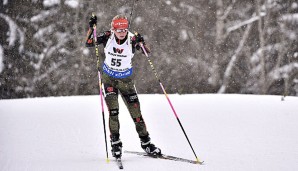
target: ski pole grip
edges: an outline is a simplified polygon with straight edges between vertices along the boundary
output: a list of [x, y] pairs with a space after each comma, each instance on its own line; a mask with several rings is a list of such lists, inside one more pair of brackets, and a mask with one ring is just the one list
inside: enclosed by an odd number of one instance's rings
[[149, 57], [147, 52], [142, 42], [139, 43], [143, 51], [147, 58], [148, 57]]

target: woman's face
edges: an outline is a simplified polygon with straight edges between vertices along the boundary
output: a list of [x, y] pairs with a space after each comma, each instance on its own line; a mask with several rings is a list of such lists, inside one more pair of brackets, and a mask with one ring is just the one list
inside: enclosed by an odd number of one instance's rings
[[116, 36], [119, 40], [123, 40], [126, 36], [128, 32], [128, 29], [113, 29]]

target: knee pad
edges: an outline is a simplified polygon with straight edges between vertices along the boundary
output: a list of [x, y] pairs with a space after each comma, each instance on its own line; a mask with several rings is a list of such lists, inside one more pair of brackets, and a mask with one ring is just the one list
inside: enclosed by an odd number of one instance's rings
[[106, 96], [113, 95], [118, 95], [118, 89], [114, 87], [110, 86], [112, 85], [106, 85], [105, 83], [104, 88], [104, 89]]
[[127, 102], [128, 103], [138, 103], [139, 102], [138, 97], [136, 93], [131, 94], [123, 95], [125, 99]]
[[109, 112], [110, 116], [117, 116], [119, 113], [119, 109], [110, 109]]
[[133, 119], [135, 123], [143, 123], [144, 121], [141, 115], [140, 117], [134, 118]]

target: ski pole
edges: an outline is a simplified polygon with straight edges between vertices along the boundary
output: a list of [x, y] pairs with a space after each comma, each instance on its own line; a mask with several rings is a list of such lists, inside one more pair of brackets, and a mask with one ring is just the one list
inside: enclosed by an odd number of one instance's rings
[[[99, 85], [100, 91], [101, 106], [103, 121], [104, 133], [105, 141], [106, 151], [106, 155], [107, 159], [106, 160], [108, 164], [109, 162], [108, 150], [107, 143], [106, 131], [105, 118], [104, 110], [103, 99], [103, 95], [102, 88], [101, 75], [99, 69], [98, 70]], [[96, 29], [96, 25], [93, 26], [94, 31], [93, 29], [93, 35], [95, 42], [95, 50], [97, 59], [99, 62], [99, 56], [97, 40]], [[93, 16], [95, 15], [93, 14], [92, 14]]]
[[[129, 27], [130, 29], [131, 25], [133, 14], [135, 3], [136, 0], [133, 0], [132, 9], [130, 15]], [[137, 0], [137, 1], [138, 1], [139, 0]]]
[[194, 150], [186, 133], [184, 129], [176, 112], [171, 102], [169, 96], [168, 98], [168, 94], [167, 94], [163, 85], [160, 80], [151, 60], [150, 59], [148, 53], [147, 53], [145, 48], [144, 47], [143, 43], [140, 42], [140, 45], [145, 55], [146, 56], [149, 63], [155, 75], [156, 79], [157, 79], [164, 94], [165, 95], [168, 102], [181, 128], [194, 154], [196, 158], [197, 163], [202, 163], [197, 156]]

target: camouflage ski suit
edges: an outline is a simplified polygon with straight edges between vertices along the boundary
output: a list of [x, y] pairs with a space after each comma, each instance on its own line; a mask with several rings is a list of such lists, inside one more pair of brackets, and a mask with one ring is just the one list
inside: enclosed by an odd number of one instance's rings
[[[102, 81], [104, 89], [105, 95], [105, 99], [109, 112], [109, 126], [111, 134], [119, 135], [120, 124], [119, 121], [119, 105], [118, 98], [119, 94], [120, 94], [125, 103], [126, 106], [135, 124], [137, 132], [140, 138], [149, 136], [144, 120], [143, 120], [140, 108], [140, 104], [132, 76], [124, 78], [114, 78], [110, 76], [104, 72], [101, 72], [102, 76]], [[103, 45], [105, 47], [111, 34], [110, 30], [100, 34], [98, 38], [98, 43]], [[101, 70], [104, 57], [100, 58], [102, 59], [98, 59], [98, 67]], [[135, 52], [134, 48], [131, 52]]]
[[119, 134], [119, 129], [120, 127], [118, 115], [119, 113], [119, 107], [118, 98], [119, 94], [120, 94], [125, 103], [134, 122], [136, 127], [136, 129], [140, 137], [142, 137], [148, 135], [148, 134], [145, 123], [143, 119], [141, 114], [140, 105], [137, 93], [136, 92], [133, 80], [130, 77], [121, 79], [117, 79], [109, 77], [107, 74], [103, 73], [102, 77], [102, 81], [104, 85], [105, 96], [105, 100], [108, 107], [109, 113], [109, 122], [110, 132], [113, 134]]

